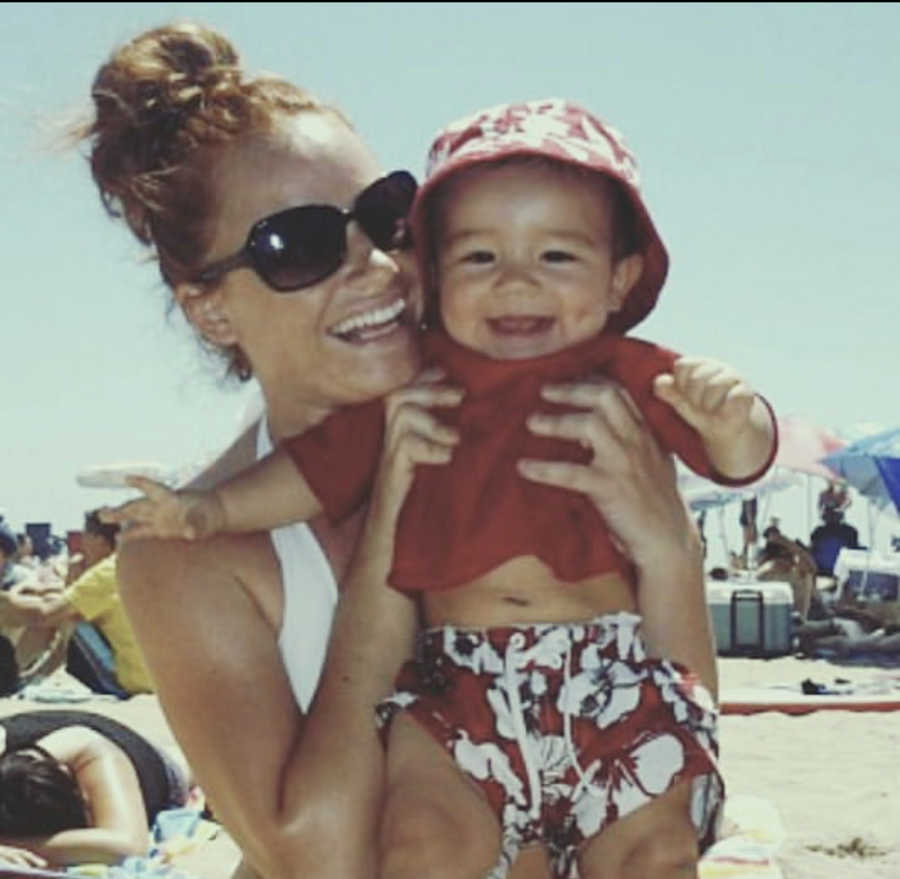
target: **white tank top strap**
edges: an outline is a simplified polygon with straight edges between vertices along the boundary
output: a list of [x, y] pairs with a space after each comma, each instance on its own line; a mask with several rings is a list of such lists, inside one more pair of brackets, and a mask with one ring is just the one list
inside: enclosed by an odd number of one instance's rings
[[[269, 533], [281, 565], [284, 597], [283, 619], [278, 645], [297, 702], [302, 711], [307, 711], [318, 684], [325, 656], [334, 610], [338, 595], [337, 585], [327, 558], [309, 527], [302, 522], [274, 529]], [[273, 448], [266, 417], [263, 413], [257, 437], [257, 458], [265, 457]]]

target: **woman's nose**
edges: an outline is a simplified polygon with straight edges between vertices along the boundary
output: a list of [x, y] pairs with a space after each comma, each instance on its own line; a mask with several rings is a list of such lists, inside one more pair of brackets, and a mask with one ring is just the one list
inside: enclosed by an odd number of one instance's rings
[[346, 266], [353, 275], [383, 274], [394, 275], [399, 271], [397, 263], [390, 254], [378, 248], [372, 241], [356, 221], [351, 221], [348, 225], [346, 230], [347, 242]]

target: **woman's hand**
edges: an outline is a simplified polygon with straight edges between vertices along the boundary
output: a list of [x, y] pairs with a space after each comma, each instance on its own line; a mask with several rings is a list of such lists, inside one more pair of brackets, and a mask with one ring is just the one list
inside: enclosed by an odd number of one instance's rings
[[141, 491], [144, 496], [112, 508], [104, 508], [99, 514], [102, 522], [123, 524], [122, 539], [155, 538], [176, 538], [192, 540], [210, 537], [222, 530], [225, 523], [225, 512], [216, 491], [173, 491], [163, 484], [142, 476], [132, 475], [125, 478], [128, 485]]
[[374, 514], [390, 523], [392, 536], [396, 518], [411, 485], [416, 464], [439, 465], [449, 463], [460, 434], [454, 429], [442, 423], [428, 410], [435, 407], [457, 407], [464, 396], [461, 389], [439, 384], [444, 375], [440, 369], [426, 369], [410, 384], [393, 392], [385, 398], [385, 434], [382, 461], [373, 487], [369, 518]]
[[26, 849], [14, 846], [4, 845], [0, 845], [0, 864], [7, 864], [18, 866], [37, 868], [43, 868], [48, 866], [48, 862], [40, 856]]
[[677, 661], [692, 669], [716, 698], [717, 678], [714, 647], [706, 601], [702, 564], [702, 550], [696, 526], [677, 489], [674, 466], [670, 457], [663, 454], [630, 397], [617, 386], [605, 380], [546, 387], [543, 393], [545, 399], [587, 410], [574, 414], [532, 416], [527, 425], [536, 433], [575, 441], [594, 451], [590, 464], [525, 460], [518, 462], [522, 475], [535, 481], [582, 492], [593, 500], [611, 531], [638, 570], [637, 601], [645, 641], [650, 655]]
[[593, 451], [593, 460], [588, 464], [526, 460], [519, 462], [519, 470], [526, 478], [584, 493], [595, 503], [614, 535], [642, 574], [663, 571], [677, 563], [689, 570], [695, 570], [700, 560], [700, 544], [695, 525], [677, 489], [674, 466], [670, 457], [662, 453], [633, 402], [624, 390], [608, 380], [588, 380], [577, 383], [545, 387], [543, 397], [547, 400], [588, 410], [584, 412], [560, 415], [533, 415], [528, 422], [529, 429], [538, 434], [575, 441]]

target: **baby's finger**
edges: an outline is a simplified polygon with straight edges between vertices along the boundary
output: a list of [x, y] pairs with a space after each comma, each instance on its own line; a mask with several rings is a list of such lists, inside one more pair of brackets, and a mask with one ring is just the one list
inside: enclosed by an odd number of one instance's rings
[[713, 413], [718, 412], [731, 392], [739, 387], [743, 383], [740, 377], [735, 376], [722, 376], [707, 385], [701, 396], [701, 406], [706, 412]]
[[692, 405], [698, 408], [703, 408], [703, 401], [704, 395], [709, 385], [714, 379], [719, 368], [718, 364], [712, 361], [682, 358], [677, 361], [673, 370], [674, 381], [677, 388], [684, 398]]
[[129, 522], [148, 521], [152, 518], [154, 510], [153, 502], [142, 497], [125, 503], [113, 508], [103, 507], [98, 515], [101, 521], [111, 524], [123, 524]]
[[164, 484], [140, 475], [133, 474], [127, 476], [125, 479], [126, 484], [141, 491], [148, 497], [152, 499], [156, 499], [166, 497], [173, 492]]
[[655, 396], [659, 399], [675, 407], [684, 400], [683, 395], [676, 382], [675, 375], [667, 373], [662, 373], [655, 378], [653, 382], [653, 391]]

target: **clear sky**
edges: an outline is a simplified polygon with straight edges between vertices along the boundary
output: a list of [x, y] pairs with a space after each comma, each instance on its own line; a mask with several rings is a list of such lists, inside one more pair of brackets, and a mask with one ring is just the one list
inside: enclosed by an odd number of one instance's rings
[[0, 377], [0, 506], [17, 529], [27, 521], [51, 521], [57, 533], [80, 525], [83, 511], [116, 495], [78, 487], [73, 476], [84, 467], [118, 461], [155, 461], [174, 468], [213, 454], [235, 431], [248, 395], [222, 385], [216, 363], [204, 358], [177, 314], [166, 315], [166, 291], [132, 239], [102, 211], [82, 155], [46, 149], [49, 133], [63, 116], [86, 106], [92, 78], [113, 47], [145, 29], [182, 17], [210, 23], [234, 40], [250, 70], [279, 72], [344, 108], [387, 167], [408, 167], [419, 175], [432, 133], [451, 119], [495, 102], [553, 96], [576, 98], [622, 130], [640, 161], [647, 200], [671, 254], [671, 272], [658, 307], [637, 333], [679, 350], [721, 358], [737, 366], [782, 414], [799, 414], [840, 431], [863, 422], [900, 424], [897, 392], [900, 254], [900, 54], [897, 50], [900, 10], [897, 4], [654, 4], [478, 3], [330, 4], [0, 3], [0, 109], [0, 202], [5, 210], [0, 246]]

